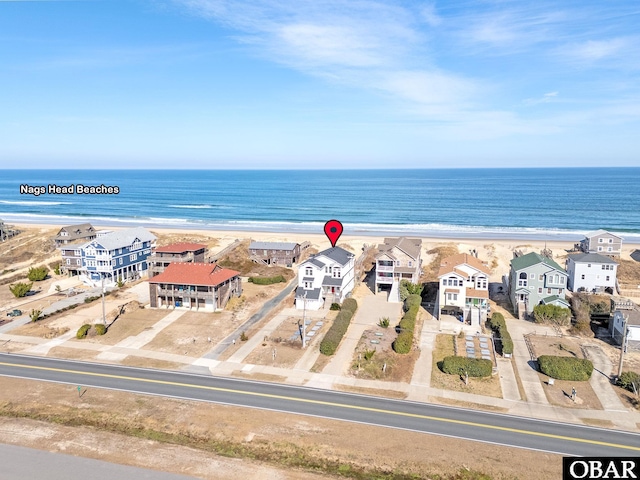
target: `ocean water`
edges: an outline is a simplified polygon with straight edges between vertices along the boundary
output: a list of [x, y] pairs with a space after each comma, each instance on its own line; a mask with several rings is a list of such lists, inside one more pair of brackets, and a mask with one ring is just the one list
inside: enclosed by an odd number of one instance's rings
[[[318, 233], [327, 220], [335, 218], [344, 224], [346, 235], [415, 235], [441, 237], [518, 238], [579, 240], [584, 232], [601, 228], [622, 234], [628, 240], [640, 241], [640, 168], [546, 168], [539, 169], [328, 170], [307, 171], [81, 170], [4, 170], [0, 175], [0, 218], [9, 223], [46, 223], [65, 224], [91, 222], [97, 225], [127, 225]], [[119, 194], [21, 194], [21, 186], [78, 186], [118, 186]]]

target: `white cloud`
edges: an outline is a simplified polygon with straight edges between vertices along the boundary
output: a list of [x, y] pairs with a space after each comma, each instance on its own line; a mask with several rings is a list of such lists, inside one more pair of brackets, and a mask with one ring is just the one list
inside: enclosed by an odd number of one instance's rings
[[568, 45], [565, 49], [565, 53], [569, 56], [581, 61], [596, 61], [619, 55], [624, 50], [628, 47], [630, 43], [629, 39], [623, 38], [614, 38], [606, 40], [591, 40], [577, 44]]
[[560, 92], [554, 91], [543, 94], [541, 97], [535, 98], [530, 98], [523, 100], [523, 104], [530, 106], [536, 105], [544, 103], [549, 103], [555, 100]]

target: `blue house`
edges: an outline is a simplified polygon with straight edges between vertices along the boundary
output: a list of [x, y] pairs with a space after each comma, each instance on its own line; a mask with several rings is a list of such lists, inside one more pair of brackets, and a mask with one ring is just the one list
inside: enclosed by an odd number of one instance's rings
[[82, 278], [89, 283], [99, 282], [104, 278], [105, 283], [114, 284], [119, 280], [135, 280], [146, 274], [148, 269], [147, 259], [151, 253], [156, 237], [151, 233], [142, 227], [138, 227], [102, 234], [98, 233], [98, 237], [80, 246], [82, 264], [81, 271]]

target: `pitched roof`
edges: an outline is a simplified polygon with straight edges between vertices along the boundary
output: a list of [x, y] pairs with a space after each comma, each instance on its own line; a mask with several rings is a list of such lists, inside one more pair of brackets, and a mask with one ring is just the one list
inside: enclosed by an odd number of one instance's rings
[[422, 239], [412, 239], [404, 237], [400, 237], [398, 238], [385, 238], [383, 244], [379, 244], [378, 249], [380, 253], [379, 255], [389, 251], [396, 247], [414, 259], [419, 259], [422, 243]]
[[607, 231], [602, 229], [586, 233], [585, 236], [586, 238], [590, 238], [592, 237], [601, 235], [606, 234], [622, 239], [620, 236]]
[[[96, 233], [94, 227], [89, 223], [85, 223], [83, 224], [71, 225], [63, 227], [60, 229], [55, 239], [66, 239], [64, 240], [82, 239], [86, 237], [91, 235], [95, 236]], [[65, 231], [67, 234], [65, 237], [60, 234]]]
[[351, 253], [340, 247], [332, 247], [318, 253], [313, 257], [325, 256], [335, 261], [343, 266], [347, 264], [352, 257], [355, 255]]
[[155, 251], [165, 253], [180, 253], [196, 251], [207, 247], [203, 244], [187, 242], [180, 242], [157, 248], [156, 247]]
[[568, 255], [568, 258], [577, 263], [593, 263], [612, 264], [616, 264], [618, 263], [606, 256], [595, 253], [580, 253], [578, 254], [574, 254]]
[[491, 271], [482, 261], [475, 257], [466, 253], [461, 253], [446, 258], [442, 260], [438, 275], [439, 276], [455, 272], [464, 276], [467, 276], [456, 267], [463, 264], [466, 264], [490, 276]]
[[136, 238], [143, 242], [156, 240], [155, 236], [143, 227], [136, 227], [128, 229], [112, 232], [86, 243], [83, 247], [94, 242], [104, 247], [105, 249], [110, 251], [118, 248], [122, 248], [130, 245], [134, 242]]
[[511, 266], [514, 271], [518, 271], [540, 263], [542, 263], [563, 273], [566, 273], [564, 269], [553, 260], [547, 257], [544, 257], [534, 252], [511, 259]]
[[148, 280], [151, 283], [159, 283], [183, 285], [212, 286], [216, 286], [240, 274], [236, 271], [219, 267], [215, 264], [207, 263], [191, 263], [173, 262], [161, 273]]
[[556, 302], [559, 303], [566, 305], [568, 308], [569, 304], [564, 298], [562, 298], [557, 295], [553, 295], [546, 297], [541, 300], [543, 304], [551, 304]]
[[[301, 287], [297, 287], [295, 297], [297, 299], [301, 299], [305, 298], [309, 300], [319, 300], [321, 297], [321, 288], [316, 288], [311, 290]], [[305, 295], [306, 292], [306, 297]]]
[[249, 249], [272, 250], [277, 250], [292, 251], [300, 244], [292, 242], [269, 242], [255, 241], [250, 243]]

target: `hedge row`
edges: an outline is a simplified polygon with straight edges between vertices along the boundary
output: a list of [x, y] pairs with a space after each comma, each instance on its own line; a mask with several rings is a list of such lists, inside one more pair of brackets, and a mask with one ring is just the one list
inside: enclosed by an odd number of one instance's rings
[[[392, 345], [393, 350], [397, 353], [406, 354], [410, 352], [412, 347], [414, 330], [417, 317], [420, 305], [413, 302], [400, 321], [399, 325], [400, 333]], [[412, 296], [407, 299], [408, 304]]]
[[593, 363], [589, 360], [570, 357], [543, 355], [538, 358], [539, 370], [549, 377], [561, 380], [578, 381], [585, 381], [589, 379], [593, 371]]
[[320, 352], [325, 355], [329, 356], [334, 354], [337, 349], [340, 342], [347, 330], [351, 320], [357, 308], [357, 302], [353, 299], [346, 299], [342, 304], [341, 309], [336, 318], [324, 337], [320, 344]]
[[508, 331], [504, 317], [500, 312], [494, 312], [489, 320], [489, 324], [492, 330], [496, 331], [501, 341], [502, 349], [502, 354], [509, 354], [509, 355], [513, 353], [513, 342], [511, 337]]
[[87, 324], [83, 324], [78, 330], [76, 336], [78, 339], [82, 339], [86, 337], [89, 330], [90, 330], [91, 326], [92, 325]]
[[484, 359], [469, 358], [457, 356], [446, 356], [442, 362], [442, 369], [444, 373], [455, 375], [462, 375], [467, 374], [471, 377], [488, 377], [492, 375], [492, 363], [490, 360]]
[[281, 274], [277, 276], [269, 277], [249, 277], [248, 280], [249, 283], [253, 283], [257, 285], [269, 285], [277, 283], [282, 283], [287, 281]]

